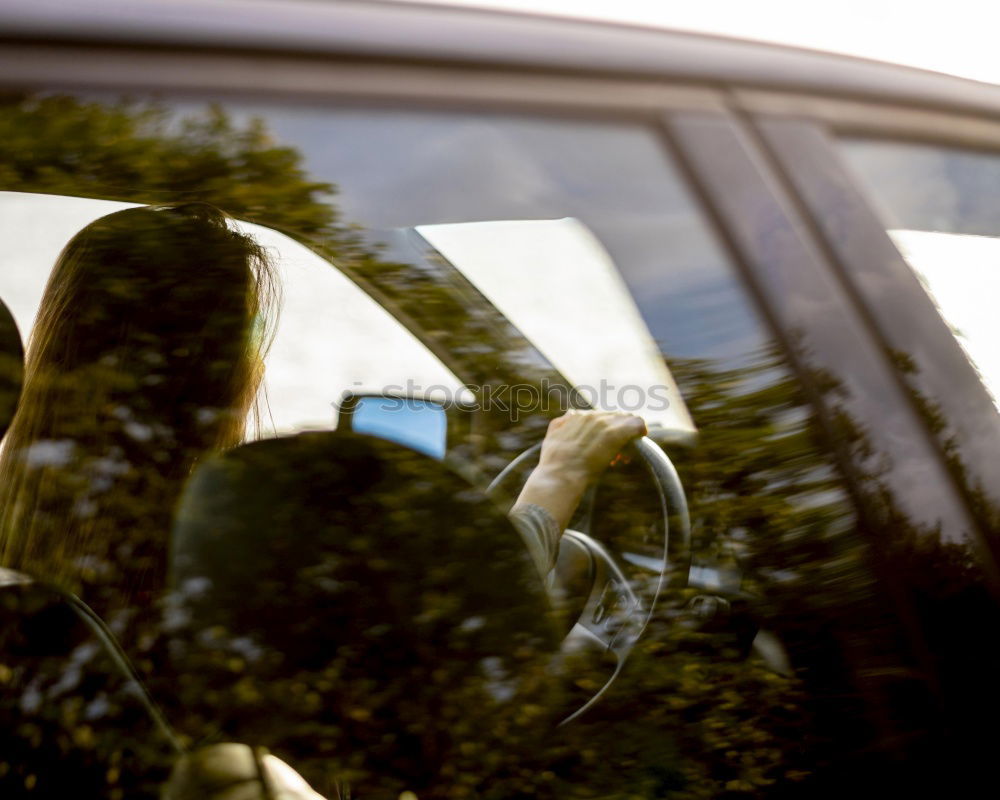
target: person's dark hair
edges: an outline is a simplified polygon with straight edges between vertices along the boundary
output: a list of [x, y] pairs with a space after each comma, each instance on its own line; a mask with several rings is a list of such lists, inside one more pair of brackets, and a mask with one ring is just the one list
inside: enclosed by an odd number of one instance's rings
[[0, 440], [2, 440], [17, 408], [23, 381], [23, 365], [24, 357], [20, 333], [12, 315], [0, 297]]
[[184, 480], [202, 454], [239, 444], [262, 377], [262, 359], [269, 340], [276, 286], [266, 254], [251, 237], [235, 230], [222, 211], [201, 203], [133, 208], [102, 217], [80, 231], [62, 251], [51, 274], [28, 345], [23, 396], [0, 455], [0, 563], [77, 591], [102, 609], [145, 600], [162, 585], [169, 515]]

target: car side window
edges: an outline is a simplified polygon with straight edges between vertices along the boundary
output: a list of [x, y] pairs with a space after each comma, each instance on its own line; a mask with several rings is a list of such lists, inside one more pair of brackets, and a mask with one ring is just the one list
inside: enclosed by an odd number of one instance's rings
[[[338, 347], [353, 350], [363, 388], [414, 395], [462, 394], [467, 423], [445, 485], [466, 512], [449, 517], [411, 452], [391, 469], [375, 457], [385, 443], [327, 436], [334, 426], [329, 376], [305, 377], [271, 402], [331, 409], [331, 422], [319, 437], [249, 445], [217, 458], [199, 457], [163, 490], [162, 505], [189, 512], [179, 525], [142, 541], [141, 555], [166, 573], [161, 586], [119, 609], [121, 644], [184, 744], [239, 740], [269, 747], [330, 797], [346, 782], [358, 796], [467, 797], [719, 796], [729, 792], [761, 797], [790, 785], [806, 796], [859, 784], [872, 762], [891, 764], [904, 740], [917, 751], [937, 741], [932, 675], [898, 623], [913, 604], [896, 591], [872, 542], [877, 535], [918, 575], [961, 575], [971, 557], [959, 543], [942, 547], [893, 503], [861, 421], [841, 414], [838, 433], [875, 465], [863, 479], [883, 504], [877, 527], [860, 522], [823, 426], [710, 221], [656, 127], [643, 122], [476, 111], [309, 106], [224, 99], [207, 108], [169, 97], [142, 101], [49, 94], [4, 100], [7, 128], [32, 131], [30, 139], [3, 142], [10, 191], [132, 203], [208, 202], [240, 220], [281, 232], [318, 257], [301, 268], [332, 271], [364, 293], [305, 297], [279, 317], [272, 370]], [[510, 584], [518, 599], [534, 599], [523, 572], [503, 571], [491, 538], [480, 553], [463, 538], [449, 560], [448, 531], [470, 536], [488, 515], [476, 506], [490, 479], [543, 438], [548, 422], [573, 404], [643, 413], [680, 473], [691, 515], [691, 545], [682, 542], [676, 497], [669, 526], [642, 462], [627, 454], [610, 468], [573, 521], [599, 546], [580, 550], [584, 618], [559, 647], [568, 665], [555, 690], [532, 693], [531, 674], [514, 674], [508, 660], [529, 662], [527, 607], [491, 595], [491, 619], [469, 612], [444, 589], [450, 581], [476, 599], [479, 558]], [[67, 748], [87, 747], [87, 782], [94, 795], [155, 797], [150, 776], [137, 775], [144, 757], [130, 743], [138, 724], [117, 702], [101, 702], [102, 684], [79, 681], [94, 653], [74, 641], [63, 651], [19, 655], [13, 643], [0, 657], [5, 689], [0, 730], [32, 743], [16, 768], [0, 769], [0, 787], [53, 787], [43, 767]], [[102, 520], [107, 558], [29, 567], [89, 601], [92, 587], [114, 584], [133, 549], [135, 507], [122, 504]], [[139, 399], [149, 387], [127, 385], [124, 401], [100, 411], [136, 434], [114, 460], [96, 458], [98, 486], [111, 486], [156, 462], [143, 428], [128, 428], [128, 390]], [[404, 353], [389, 353], [353, 305], [373, 301], [442, 368], [427, 378]], [[589, 647], [578, 627], [592, 631], [618, 606], [644, 610], [627, 668], [615, 660], [618, 629]], [[41, 438], [19, 451], [7, 441], [5, 458], [71, 469], [62, 456], [89, 443]], [[308, 536], [319, 510], [341, 500], [329, 549]], [[165, 569], [178, 537], [196, 540], [184, 571]], [[597, 694], [622, 669], [620, 678], [581, 721], [554, 727]], [[307, 482], [353, 450], [365, 467]], [[37, 513], [39, 527], [56, 526], [75, 495]], [[510, 647], [507, 661], [468, 644], [487, 636]], [[822, 399], [834, 405], [845, 388], [824, 375]], [[211, 515], [227, 501], [240, 511], [218, 523]], [[211, 315], [214, 304], [202, 296], [189, 316]], [[379, 488], [355, 503], [348, 486]], [[503, 709], [487, 725], [482, 698]], [[186, 602], [212, 611], [204, 626]], [[382, 474], [398, 477], [399, 492], [378, 482]], [[396, 613], [395, 628], [369, 614]], [[420, 661], [419, 692], [408, 669]], [[213, 602], [223, 584], [228, 607]]]

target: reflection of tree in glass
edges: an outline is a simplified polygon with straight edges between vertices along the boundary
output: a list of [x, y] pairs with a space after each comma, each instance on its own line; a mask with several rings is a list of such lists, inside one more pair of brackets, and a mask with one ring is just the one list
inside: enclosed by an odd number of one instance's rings
[[[847, 790], [872, 776], [897, 786], [921, 786], [950, 758], [970, 766], [982, 749], [971, 709], [996, 706], [996, 699], [981, 696], [1000, 666], [997, 648], [980, 630], [1000, 622], [970, 548], [966, 544], [943, 541], [937, 528], [917, 525], [900, 510], [884, 476], [891, 465], [871, 445], [866, 432], [846, 410], [844, 388], [832, 375], [811, 371], [808, 382], [821, 393], [829, 422], [824, 426], [806, 401], [804, 383], [785, 374], [776, 355], [766, 355], [744, 369], [721, 371], [704, 362], [671, 363], [701, 433], [698, 449], [676, 457], [689, 491], [702, 563], [717, 564], [720, 550], [739, 554], [743, 588], [763, 626], [777, 632], [789, 650], [799, 683], [787, 685], [779, 707], [798, 695], [781, 755], [762, 776], [779, 780], [773, 789], [783, 794], [781, 771], [789, 771], [802, 783], [800, 796]], [[853, 503], [849, 504], [829, 453], [840, 450], [842, 467], [855, 475]], [[746, 694], [735, 707], [759, 721], [767, 718], [768, 710]], [[754, 752], [749, 740], [729, 752], [728, 775]], [[742, 790], [766, 794], [763, 780], [736, 778]], [[724, 725], [730, 743], [744, 725]], [[713, 703], [708, 718], [734, 705]], [[701, 674], [725, 667], [702, 661]], [[666, 642], [684, 640], [675, 630], [663, 635]], [[851, 506], [861, 508], [864, 516], [855, 520]], [[682, 693], [672, 701], [688, 707]], [[772, 691], [781, 679], [771, 676]]]
[[[560, 380], [533, 349], [502, 318], [473, 296], [479, 294], [454, 270], [429, 262], [418, 265], [385, 256], [376, 244], [363, 244], [360, 232], [342, 221], [335, 202], [336, 186], [308, 179], [296, 148], [275, 144], [259, 118], [240, 126], [219, 106], [183, 117], [157, 104], [87, 102], [71, 97], [9, 95], [0, 102], [0, 189], [73, 195], [146, 203], [200, 200], [217, 206], [235, 217], [286, 232], [321, 253], [388, 306], [395, 315], [422, 331], [422, 337], [467, 383], [538, 386], [544, 377], [558, 384]], [[545, 429], [532, 415], [513, 421], [509, 408], [495, 407], [483, 416], [507, 432], [500, 438], [489, 426], [483, 429], [479, 456], [489, 452], [515, 453], [540, 439]], [[508, 357], [499, 361], [485, 356], [503, 350]], [[517, 348], [524, 348], [523, 357], [515, 357]], [[491, 467], [503, 466], [499, 458]]]
[[[155, 602], [163, 576], [171, 507], [193, 462], [208, 450], [238, 443], [259, 373], [259, 350], [268, 333], [264, 263], [251, 242], [234, 233], [204, 204], [185, 204], [177, 209], [127, 209], [93, 224], [64, 254], [65, 275], [50, 286], [34, 335], [24, 401], [3, 449], [3, 561], [81, 593], [113, 626], [142, 674], [161, 668]], [[4, 189], [55, 192], [148, 201], [164, 196], [222, 200], [247, 212], [265, 207], [275, 194], [310, 207], [286, 209], [286, 221], [316, 229], [331, 224], [332, 212], [312, 197], [325, 186], [303, 181], [296, 152], [270, 147], [258, 125], [238, 132], [219, 111], [169, 129], [163, 112], [124, 105], [110, 107], [64, 98], [8, 98], [0, 107]], [[123, 687], [108, 688], [102, 652], [85, 633], [54, 621], [51, 636], [31, 639], [38, 652], [9, 641], [2, 658], [4, 732], [32, 745], [18, 764], [0, 768], [14, 786], [47, 792], [44, 763], [62, 760], [75, 741], [92, 763], [79, 790], [97, 796], [141, 796], [142, 775], [119, 767], [135, 763], [129, 738], [147, 740], [140, 717], [124, 714], [116, 695]], [[158, 745], [150, 745], [148, 764], [153, 769]], [[257, 257], [257, 286], [250, 266]]]
[[[477, 392], [478, 408], [474, 447], [458, 449], [457, 454], [477, 463], [491, 476], [501, 470], [512, 457], [543, 438], [548, 421], [570, 407], [570, 388], [545, 357], [456, 269], [437, 254], [427, 255], [416, 250], [380, 252], [377, 257], [353, 247], [344, 258], [333, 257], [338, 266], [380, 301], [399, 319], [421, 333], [422, 340], [458, 375]], [[514, 390], [537, 399], [534, 409], [514, 407]]]
[[146, 203], [197, 201], [210, 203], [238, 218], [311, 237], [336, 238], [341, 232], [335, 204], [328, 202], [336, 190], [332, 185], [307, 179], [298, 150], [274, 144], [260, 119], [238, 126], [220, 106], [182, 117], [172, 113], [164, 106], [126, 101], [106, 103], [63, 96], [9, 94], [0, 98], [0, 190], [47, 193]]
[[[14, 583], [0, 587], [0, 796], [7, 798], [36, 797], [99, 797], [115, 800], [130, 798], [158, 798], [176, 756], [167, 739], [159, 731], [131, 685], [94, 635], [63, 599], [44, 586]], [[149, 640], [156, 630], [146, 621], [142, 635]], [[149, 657], [148, 644], [137, 663], [141, 666]]]
[[974, 523], [963, 541], [943, 541], [937, 533], [909, 530], [892, 543], [886, 556], [899, 576], [923, 635], [929, 669], [933, 671], [947, 730], [942, 752], [967, 774], [970, 787], [985, 772], [991, 781], [990, 766], [994, 757], [991, 736], [982, 734], [983, 721], [1000, 715], [1000, 695], [995, 678], [1000, 670], [1000, 646], [994, 637], [984, 633], [1000, 628], [1000, 609], [997, 604], [1000, 583], [993, 565], [1000, 549], [1000, 509], [996, 502], [996, 492], [982, 485], [962, 460], [960, 446], [948, 418], [936, 404], [919, 391], [915, 360], [902, 351], [891, 353], [896, 366], [902, 374], [917, 413], [939, 445], [949, 472], [966, 501]]
[[[780, 677], [755, 660], [743, 661], [744, 645], [733, 632], [690, 629], [677, 609], [694, 590], [668, 597], [631, 659], [622, 681], [582, 724], [562, 731], [565, 773], [612, 793], [648, 797], [825, 796], [872, 783], [918, 788], [945, 759], [961, 756], [965, 765], [987, 763], [974, 719], [983, 688], [991, 686], [1000, 661], [991, 639], [981, 633], [996, 626], [996, 612], [967, 546], [941, 541], [936, 530], [921, 528], [900, 512], [883, 476], [889, 464], [873, 449], [864, 429], [846, 412], [844, 389], [830, 374], [810, 373], [830, 413], [830, 427], [823, 427], [807, 401], [803, 382], [789, 375], [776, 353], [764, 353], [739, 368], [723, 368], [709, 361], [672, 359], [670, 365], [700, 432], [698, 447], [673, 453], [688, 492], [695, 529], [695, 562], [706, 569], [736, 570], [740, 600], [764, 628], [777, 633], [789, 651], [795, 677]], [[832, 434], [858, 478], [859, 492], [850, 502], [830, 454]], [[602, 523], [634, 524], [630, 507], [604, 510]], [[608, 764], [631, 764], [629, 773], [605, 771]], [[855, 518], [854, 506], [865, 508], [865, 522]], [[952, 719], [940, 715], [944, 703]]]
[[[786, 374], [777, 355], [766, 354], [742, 368], [723, 368], [709, 361], [670, 361], [702, 436], [698, 448], [675, 455], [690, 495], [699, 563], [710, 566], [735, 553], [742, 571], [742, 588], [765, 627], [777, 632], [790, 650], [796, 677], [781, 678], [754, 661], [744, 661], [730, 636], [692, 631], [678, 620], [675, 603], [665, 605], [607, 699], [581, 722], [555, 731], [539, 725], [533, 737], [522, 730], [545, 714], [525, 706], [522, 720], [482, 732], [467, 711], [483, 688], [472, 683], [441, 697], [440, 720], [447, 720], [457, 747], [444, 763], [442, 797], [634, 797], [805, 796], [856, 791], [869, 769], [886, 771], [893, 755], [903, 758], [899, 786], [943, 736], [944, 724], [928, 699], [928, 685], [948, 711], [951, 733], [976, 731], [976, 716], [995, 714], [996, 700], [989, 692], [1000, 664], [990, 632], [998, 625], [973, 555], [907, 520], [882, 479], [887, 466], [839, 400], [844, 392], [833, 375], [808, 376], [830, 410], [825, 426], [818, 421], [799, 382]], [[204, 199], [232, 214], [291, 234], [327, 255], [357, 281], [374, 288], [443, 348], [451, 348], [476, 369], [462, 375], [499, 375], [532, 383], [545, 376], [529, 357], [503, 363], [520, 345], [510, 331], [500, 330], [439, 264], [417, 270], [405, 259], [369, 246], [338, 216], [333, 185], [309, 180], [296, 149], [273, 144], [261, 122], [237, 126], [220, 108], [179, 121], [163, 108], [50, 97], [7, 96], [0, 105], [0, 188], [146, 202]], [[0, 663], [4, 713], [18, 721], [0, 727], [18, 740], [3, 752], [21, 752], [21, 765], [0, 770], [15, 797], [32, 771], [84, 751], [91, 760], [94, 796], [155, 796], [131, 770], [157, 754], [142, 750], [147, 730], [89, 684], [62, 683], [64, 673], [100, 671], [96, 655], [83, 648], [71, 666], [58, 654], [47, 660], [37, 684], [29, 687], [5, 648]], [[253, 651], [237, 638], [204, 655], [214, 675], [227, 675], [224, 694], [209, 692], [175, 713], [202, 734], [211, 730], [216, 713], [264, 737], [268, 725], [259, 710], [281, 699], [302, 715], [301, 737], [289, 747], [308, 756], [310, 775], [323, 773], [324, 749], [366, 721], [363, 705], [321, 718], [312, 713], [337, 690], [338, 673], [315, 676], [317, 685], [257, 680], [247, 666]], [[484, 450], [516, 451], [540, 437], [544, 420], [536, 416], [506, 441], [501, 414], [489, 426]], [[141, 672], [152, 675], [162, 663], [162, 638], [154, 620], [145, 620], [132, 653]], [[603, 683], [607, 665], [574, 664], [577, 687], [591, 692]], [[957, 736], [950, 743], [977, 758], [992, 739]], [[967, 487], [980, 519], [997, 518], [984, 492]], [[838, 467], [850, 467], [855, 475], [853, 502], [847, 502]], [[350, 771], [355, 753], [334, 753], [329, 765]], [[25, 705], [41, 688], [49, 692], [38, 706]], [[850, 507], [858, 505], [866, 512], [859, 523]], [[399, 789], [396, 775], [376, 776]], [[843, 457], [837, 466], [828, 455], [837, 449]], [[923, 643], [902, 640], [905, 629]]]

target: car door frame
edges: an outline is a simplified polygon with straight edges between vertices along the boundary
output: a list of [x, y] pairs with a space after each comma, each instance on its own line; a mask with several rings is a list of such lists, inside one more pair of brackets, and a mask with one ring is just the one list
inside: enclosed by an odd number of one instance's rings
[[[639, 123], [660, 133], [667, 158], [678, 166], [802, 384], [827, 432], [826, 442], [840, 467], [873, 551], [883, 546], [878, 534], [880, 512], [866, 498], [866, 464], [837, 433], [841, 409], [824, 400], [824, 375], [850, 376], [863, 370], [866, 390], [878, 393], [879, 413], [896, 421], [893, 435], [876, 440], [897, 470], [917, 463], [934, 497], [920, 497], [921, 508], [945, 515], [982, 539], [985, 534], [969, 513], [967, 501], [949, 475], [940, 449], [908, 394], [876, 325], [842, 277], [843, 268], [820, 236], [817, 217], [788, 184], [763, 139], [726, 84], [685, 83], [668, 75], [630, 79], [605, 75], [539, 72], [528, 68], [400, 62], [390, 53], [301, 55], [249, 50], [230, 52], [190, 46], [154, 49], [91, 43], [12, 43], [0, 44], [0, 85], [20, 90], [166, 93], [195, 99], [209, 97], [266, 98], [284, 103], [316, 105], [346, 103], [367, 107], [483, 111]], [[921, 632], [903, 602], [898, 612], [920, 661], [933, 673], [933, 659], [924, 651]], [[790, 300], [820, 298], [829, 324], [823, 329], [808, 315], [808, 306]], [[988, 547], [980, 553], [986, 572], [996, 575], [996, 557]], [[853, 348], [837, 346], [845, 332], [853, 338]], [[897, 450], [900, 441], [908, 442], [903, 459]]]
[[948, 464], [950, 478], [975, 517], [983, 544], [995, 564], [1000, 558], [1000, 531], [995, 530], [1000, 499], [1000, 417], [990, 395], [922, 285], [888, 235], [872, 201], [866, 196], [837, 147], [837, 138], [850, 137], [990, 153], [1000, 157], [1000, 115], [986, 112], [975, 114], [906, 105], [748, 91], [736, 93], [736, 106], [755, 131], [784, 186], [811, 216], [813, 229], [843, 287], [854, 299], [884, 351], [897, 362], [896, 374], [915, 412], [924, 419], [940, 458]]

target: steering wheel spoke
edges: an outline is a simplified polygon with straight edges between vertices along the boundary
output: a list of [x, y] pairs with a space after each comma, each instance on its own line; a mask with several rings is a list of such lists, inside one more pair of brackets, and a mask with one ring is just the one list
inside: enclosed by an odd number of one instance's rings
[[578, 531], [568, 529], [564, 534], [563, 541], [576, 543], [587, 549], [594, 561], [594, 577], [587, 600], [577, 622], [608, 649], [623, 657], [634, 642], [627, 632], [635, 629], [637, 620], [645, 621], [647, 613], [640, 599], [631, 588], [627, 579], [610, 554], [597, 540]]

